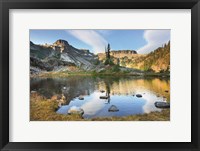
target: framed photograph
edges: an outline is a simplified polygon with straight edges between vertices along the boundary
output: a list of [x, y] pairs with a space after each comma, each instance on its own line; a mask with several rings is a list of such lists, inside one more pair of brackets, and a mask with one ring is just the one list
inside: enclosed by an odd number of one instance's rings
[[198, 94], [199, 76], [199, 15], [200, 4], [198, 0], [182, 0], [178, 1], [163, 0], [139, 1], [135, 0], [95, 1], [43, 0], [1, 0], [0, 7], [0, 30], [1, 36], [0, 41], [0, 76], [1, 128], [1, 150], [111, 150], [152, 150], [156, 149], [163, 150], [200, 150], [199, 139], [199, 98]]

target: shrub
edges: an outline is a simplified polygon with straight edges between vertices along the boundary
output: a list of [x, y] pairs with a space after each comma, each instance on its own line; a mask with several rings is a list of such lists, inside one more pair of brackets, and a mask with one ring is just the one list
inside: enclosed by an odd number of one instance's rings
[[119, 72], [120, 70], [119, 65], [115, 65], [114, 67], [113, 65], [112, 72]]

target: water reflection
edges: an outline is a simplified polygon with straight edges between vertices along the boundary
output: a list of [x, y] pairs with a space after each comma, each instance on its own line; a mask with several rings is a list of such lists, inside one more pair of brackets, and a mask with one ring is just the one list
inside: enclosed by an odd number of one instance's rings
[[[161, 111], [161, 109], [156, 108], [153, 104], [157, 101], [162, 101], [165, 99], [170, 102], [170, 81], [169, 78], [146, 78], [146, 79], [131, 77], [113, 77], [109, 76], [105, 77], [80, 76], [78, 77], [73, 77], [48, 79], [38, 79], [40, 78], [31, 79], [31, 92], [32, 90], [36, 91], [47, 98], [51, 98], [55, 96], [60, 97], [64, 96], [65, 100], [62, 104], [61, 108], [56, 113], [62, 114], [66, 114], [70, 107], [74, 106], [81, 107], [84, 111], [83, 117], [86, 118], [100, 117], [117, 116], [123, 116], [128, 115], [148, 113], [154, 111]], [[116, 106], [120, 110], [117, 112], [108, 112], [108, 110], [112, 105]], [[139, 98], [134, 94], [141, 94], [143, 97]], [[169, 92], [165, 92], [167, 89]]]

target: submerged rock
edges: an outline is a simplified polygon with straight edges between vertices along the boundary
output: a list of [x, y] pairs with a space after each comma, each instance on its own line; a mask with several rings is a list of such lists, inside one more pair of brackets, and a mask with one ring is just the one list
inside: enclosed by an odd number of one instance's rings
[[168, 91], [170, 90], [165, 90], [166, 93], [170, 92]]
[[84, 100], [84, 97], [83, 96], [79, 96], [79, 100]]
[[32, 90], [31, 93], [37, 93], [37, 91]]
[[70, 89], [70, 87], [68, 86], [66, 87], [64, 87], [61, 89], [62, 93], [68, 93], [68, 92]]
[[140, 98], [143, 96], [140, 94], [136, 94], [137, 97]]
[[110, 112], [116, 112], [120, 110], [114, 105], [113, 105], [107, 110]]
[[166, 102], [155, 102], [155, 106], [158, 108], [170, 108], [170, 103]]
[[100, 96], [100, 99], [108, 99], [110, 97], [106, 96]]
[[81, 108], [76, 106], [72, 106], [68, 111], [68, 115], [69, 113], [70, 115], [73, 114], [79, 114], [80, 115], [84, 114], [84, 110]]

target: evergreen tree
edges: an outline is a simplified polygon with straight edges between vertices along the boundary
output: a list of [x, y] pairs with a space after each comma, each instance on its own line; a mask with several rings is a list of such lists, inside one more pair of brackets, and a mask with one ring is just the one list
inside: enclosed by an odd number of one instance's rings
[[106, 45], [105, 48], [106, 60], [108, 57], [108, 55]]
[[110, 59], [110, 48], [111, 50], [110, 45], [108, 42], [107, 51], [107, 58]]

